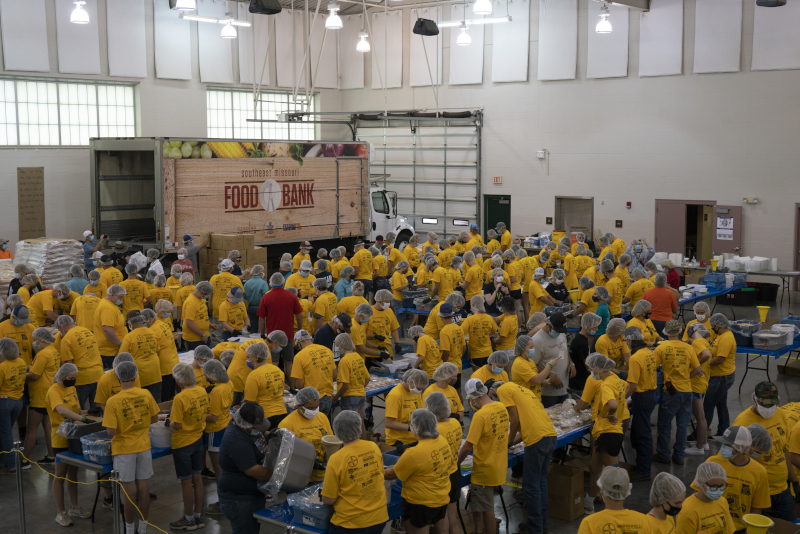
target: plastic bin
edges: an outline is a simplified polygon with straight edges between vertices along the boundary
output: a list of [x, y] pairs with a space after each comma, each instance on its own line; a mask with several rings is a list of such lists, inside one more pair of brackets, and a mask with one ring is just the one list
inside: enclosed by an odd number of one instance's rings
[[778, 291], [780, 287], [778, 284], [771, 283], [753, 282], [747, 284], [749, 285], [752, 283], [758, 290], [757, 302], [776, 302], [777, 298]]
[[327, 531], [333, 514], [333, 507], [317, 502], [319, 500], [318, 493], [322, 486], [321, 482], [308, 487], [298, 492], [288, 495], [287, 502], [292, 508], [294, 520], [296, 524], [310, 527], [324, 531]]
[[417, 298], [423, 298], [429, 295], [428, 294], [427, 289], [422, 288], [420, 289], [408, 290], [403, 290], [402, 294], [403, 296], [403, 308], [415, 308], [414, 300]]
[[718, 298], [726, 298], [726, 303], [735, 306], [755, 306], [758, 292], [758, 288], [746, 288], [742, 289], [739, 289]]
[[[782, 324], [791, 324], [799, 328], [800, 328], [800, 316], [796, 316], [792, 315], [784, 318], [779, 322]], [[800, 338], [799, 334], [795, 339]]]
[[771, 330], [785, 335], [785, 346], [791, 346], [794, 342], [795, 337], [798, 333], [798, 327], [794, 325], [790, 324], [776, 324], [772, 326]]
[[82, 453], [85, 459], [89, 461], [104, 465], [108, 465], [113, 463], [111, 451], [111, 436], [105, 431], [101, 431], [81, 437], [80, 440], [82, 444]]
[[67, 438], [68, 447], [69, 451], [78, 455], [83, 455], [83, 449], [80, 438], [86, 435], [102, 431], [103, 427], [101, 422], [95, 422], [84, 424], [75, 424], [70, 421], [63, 421], [59, 427], [64, 427], [63, 437]]
[[430, 311], [438, 304], [438, 300], [427, 297], [415, 298], [414, 301], [414, 306], [417, 310], [422, 311]]
[[738, 321], [732, 321], [730, 329], [734, 336], [737, 346], [742, 347], [753, 347], [753, 340], [752, 335], [761, 330], [761, 322], [749, 320], [740, 320]]
[[746, 285], [747, 275], [748, 274], [742, 273], [733, 273], [734, 278], [733, 283], [734, 286], [742, 286]]
[[754, 333], [752, 337], [753, 341], [753, 347], [762, 350], [777, 350], [784, 347], [786, 344], [786, 340], [787, 334], [776, 332], [772, 330], [761, 330], [761, 331]]

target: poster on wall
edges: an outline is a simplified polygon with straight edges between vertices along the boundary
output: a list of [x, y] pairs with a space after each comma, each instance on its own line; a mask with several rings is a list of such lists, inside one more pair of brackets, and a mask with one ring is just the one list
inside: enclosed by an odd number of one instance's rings
[[724, 229], [733, 230], [734, 218], [732, 217], [717, 217], [717, 229]]
[[44, 167], [17, 167], [18, 198], [18, 212], [19, 240], [46, 237], [44, 190]]
[[717, 239], [720, 240], [724, 240], [733, 241], [733, 230], [719, 229], [717, 229]]

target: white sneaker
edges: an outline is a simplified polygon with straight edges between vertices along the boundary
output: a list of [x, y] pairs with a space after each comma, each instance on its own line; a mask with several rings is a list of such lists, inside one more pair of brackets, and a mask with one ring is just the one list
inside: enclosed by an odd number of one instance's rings
[[55, 520], [58, 524], [64, 527], [68, 527], [74, 525], [70, 517], [66, 511], [64, 512], [59, 512], [56, 517]]
[[704, 444], [703, 448], [705, 451], [709, 451], [710, 449], [710, 447], [708, 443]]
[[593, 498], [586, 494], [584, 500], [584, 513], [587, 515], [593, 514], [595, 511], [594, 506], [594, 502]]
[[685, 454], [688, 455], [697, 455], [704, 456], [706, 451], [702, 448], [692, 447], [687, 447], [685, 450]]

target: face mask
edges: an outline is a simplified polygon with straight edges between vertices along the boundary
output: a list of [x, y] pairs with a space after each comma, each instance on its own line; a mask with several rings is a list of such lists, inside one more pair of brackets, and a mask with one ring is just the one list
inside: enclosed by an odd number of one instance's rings
[[472, 408], [477, 412], [479, 409], [480, 411], [481, 406], [476, 406], [470, 399], [469, 403]]
[[596, 380], [600, 380], [600, 376], [599, 373], [591, 372], [591, 374], [592, 378]]
[[310, 273], [308, 272], [300, 272], [301, 276], [304, 277], [308, 277]]
[[502, 373], [503, 371], [503, 369], [499, 367], [495, 368], [494, 368], [490, 371], [494, 374], [498, 375]]
[[38, 351], [40, 350], [40, 346], [35, 342], [33, 342], [32, 345], [35, 350]]
[[98, 266], [98, 262], [93, 260], [93, 262], [92, 262], [94, 267], [97, 267]]
[[121, 306], [123, 302], [122, 300], [118, 300], [114, 303], [118, 306]]
[[649, 319], [651, 316], [651, 312], [647, 312], [644, 314], [644, 318], [646, 319]]
[[369, 322], [369, 321], [368, 317], [367, 319], [363, 319], [358, 321], [359, 324], [365, 324]]
[[758, 459], [762, 454], [763, 453], [753, 453], [749, 455], [751, 456], [750, 457], [754, 459]]
[[706, 496], [713, 501], [720, 499], [724, 493], [724, 488], [720, 488], [712, 489], [707, 486], [705, 492]]
[[93, 236], [89, 236], [88, 240], [91, 242], [94, 242], [94, 236], [92, 235]]
[[64, 379], [63, 382], [64, 386], [67, 387], [72, 387], [75, 385], [76, 381], [76, 379]]
[[775, 413], [778, 405], [768, 408], [764, 407], [758, 404], [756, 404], [757, 409], [759, 413], [763, 418], [768, 419], [772, 417]]
[[3, 244], [2, 247], [3, 250], [6, 250], [7, 249], [7, 245], [5, 244]]
[[218, 271], [218, 274], [221, 274], [225, 271]]
[[535, 352], [535, 348], [528, 350], [528, 358], [532, 360], [533, 358], [534, 360]]
[[180, 255], [179, 253], [178, 258], [180, 260], [181, 260], [185, 259], [185, 255]]
[[556, 332], [555, 330], [551, 330], [549, 333], [549, 335], [553, 338], [558, 338], [560, 334], [561, 333]]
[[14, 273], [15, 278], [17, 279], [21, 279], [22, 277], [21, 273]]
[[94, 286], [98, 286], [99, 284], [99, 280], [92, 280], [91, 282], [90, 280], [90, 285]]
[[649, 278], [652, 274], [652, 272], [648, 270], [645, 270], [645, 276]]
[[696, 318], [698, 322], [704, 322], [706, 318], [706, 315], [696, 315]]
[[410, 387], [409, 391], [414, 394], [421, 394], [423, 390], [412, 387]]
[[312, 410], [305, 408], [304, 409], [302, 413], [303, 416], [308, 419], [312, 419], [316, 417], [316, 416], [319, 412], [319, 408]]
[[593, 295], [592, 298], [593, 302], [599, 302], [599, 297]]
[[558, 285], [562, 284], [564, 280], [562, 279], [554, 279], [554, 284]]
[[163, 318], [165, 318], [165, 319], [170, 317], [171, 316], [171, 312], [168, 312], [167, 314], [166, 312]]
[[202, 295], [202, 298], [205, 300], [209, 299], [210, 295]]
[[280, 354], [282, 350], [281, 348], [276, 348], [271, 350], [271, 354], [276, 356]]
[[662, 509], [667, 516], [675, 516], [681, 511], [682, 507], [678, 507], [670, 505], [670, 510], [666, 510], [662, 504]]
[[498, 283], [502, 283], [504, 279], [502, 276], [497, 276], [499, 277], [495, 277], [495, 281]]
[[246, 363], [247, 367], [252, 370], [256, 369], [255, 368], [252, 362], [248, 360]]
[[728, 445], [722, 445], [720, 452], [721, 456], [722, 456], [726, 459], [732, 459], [735, 455], [735, 454], [732, 448]]
[[642, 251], [642, 247], [638, 245], [634, 247], [634, 251], [636, 252], [640, 252]]

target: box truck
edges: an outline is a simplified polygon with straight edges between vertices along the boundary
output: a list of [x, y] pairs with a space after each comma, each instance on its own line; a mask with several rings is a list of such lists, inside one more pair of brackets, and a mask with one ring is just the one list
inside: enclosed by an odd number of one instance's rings
[[398, 243], [405, 243], [415, 231], [407, 219], [397, 213], [397, 195], [370, 181], [370, 144], [362, 142], [328, 143], [306, 141], [146, 138], [97, 138], [90, 141], [90, 156], [92, 228], [96, 235], [109, 234], [111, 242], [122, 241], [135, 249], [158, 248], [163, 254], [174, 253], [182, 244], [184, 234], [197, 236], [205, 232], [224, 234], [253, 234], [256, 245], [269, 247], [270, 262], [278, 261], [283, 252], [297, 253], [300, 241], [311, 240], [314, 249], [344, 244], [351, 253], [356, 238], [374, 242], [376, 236], [392, 231], [398, 235]]

